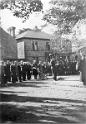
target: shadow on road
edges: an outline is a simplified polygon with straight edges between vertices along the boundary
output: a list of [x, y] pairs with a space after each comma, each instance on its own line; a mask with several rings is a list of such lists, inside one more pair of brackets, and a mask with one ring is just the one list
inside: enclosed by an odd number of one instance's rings
[[[42, 122], [55, 123], [70, 123], [79, 122], [79, 119], [81, 118], [80, 111], [81, 113], [84, 112], [84, 114], [86, 109], [83, 105], [82, 107], [82, 104], [86, 104], [86, 102], [84, 101], [65, 99], [46, 98], [37, 97], [19, 96], [15, 94], [12, 92], [7, 91], [5, 92], [0, 92], [0, 102], [1, 100], [0, 109], [0, 122], [9, 122], [14, 123], [12, 122], [19, 123], [38, 123]], [[76, 103], [80, 104], [81, 105], [74, 104]], [[7, 94], [7, 93], [11, 93], [12, 94]], [[63, 104], [63, 105], [60, 104], [64, 103]], [[35, 104], [32, 104], [33, 103]], [[76, 109], [73, 109], [74, 108]]]
[[19, 87], [42, 87], [36, 84], [43, 84], [45, 82], [38, 82], [32, 81], [34, 82], [28, 81], [30, 82], [25, 82], [19, 83], [21, 82], [17, 83], [13, 84], [14, 83], [9, 83], [6, 85], [2, 85], [0, 86], [1, 88], [6, 87], [12, 87], [10, 86]]
[[[69, 102], [78, 103], [82, 103], [86, 104], [86, 101], [79, 100], [65, 99], [60, 98], [62, 99], [58, 98], [50, 98], [44, 97], [46, 98], [42, 97], [44, 98], [40, 97], [32, 97], [28, 96], [30, 97], [26, 96], [19, 96], [15, 94], [14, 93], [14, 92], [8, 91], [4, 92], [6, 91], [0, 91], [0, 101], [2, 102], [6, 101], [4, 102], [8, 101], [17, 102], [28, 102], [26, 101], [35, 102], [43, 102], [48, 100], [53, 101], [59, 101], [66, 102], [64, 101]], [[17, 93], [26, 93], [24, 92], [15, 92]], [[6, 94], [6, 93], [10, 93], [11, 94]], [[49, 104], [49, 101], [48, 102]], [[51, 103], [51, 102], [50, 101], [50, 103]]]
[[[63, 93], [63, 95], [65, 91], [68, 95], [69, 91], [71, 96], [73, 94], [70, 92], [76, 93], [75, 90], [79, 88], [79, 92], [80, 90], [82, 94], [83, 92], [83, 87], [84, 89], [84, 94], [85, 92], [85, 88], [81, 85], [77, 84], [79, 82], [77, 82], [73, 84], [68, 80], [72, 80], [69, 78], [66, 83], [62, 80], [67, 80], [63, 78], [59, 78], [59, 80], [61, 80], [61, 82], [59, 81], [53, 82], [52, 80], [51, 82], [35, 81], [19, 83], [14, 84], [10, 83], [5, 87], [1, 87], [0, 96], [0, 123], [10, 122], [11, 123], [52, 123], [56, 124], [69, 123], [79, 123], [84, 124], [81, 122], [86, 122], [86, 101], [84, 101], [85, 99], [80, 100], [76, 99], [72, 99], [72, 96], [68, 98], [67, 96], [58, 97], [58, 96], [54, 98], [52, 95], [53, 91], [55, 90], [55, 93], [62, 91]], [[40, 89], [40, 90], [44, 95], [44, 97], [40, 95], [37, 96], [37, 97], [32, 97], [33, 96], [33, 92]], [[53, 89], [52, 92], [50, 91], [52, 90], [47, 90], [50, 88], [57, 88], [57, 89]], [[31, 91], [32, 95], [30, 97], [29, 94]], [[47, 93], [50, 93], [52, 94], [51, 95], [49, 98], [49, 96], [50, 94]], [[46, 91], [46, 93], [43, 92], [45, 92], [44, 88]], [[79, 94], [77, 95], [82, 95], [80, 94]], [[38, 93], [40, 93], [39, 91]], [[60, 95], [59, 93], [58, 95]], [[74, 90], [71, 90], [72, 89]], [[41, 91], [42, 90], [44, 91]], [[59, 90], [61, 91], [58, 91]], [[77, 91], [78, 93], [78, 90]]]

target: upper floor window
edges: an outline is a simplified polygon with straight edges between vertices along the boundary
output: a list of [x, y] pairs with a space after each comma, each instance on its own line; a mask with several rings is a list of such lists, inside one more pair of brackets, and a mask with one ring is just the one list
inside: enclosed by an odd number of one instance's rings
[[32, 49], [35, 51], [39, 50], [38, 49], [38, 42], [36, 41], [37, 42], [32, 42]]
[[46, 42], [46, 50], [50, 50], [50, 46], [49, 42]]

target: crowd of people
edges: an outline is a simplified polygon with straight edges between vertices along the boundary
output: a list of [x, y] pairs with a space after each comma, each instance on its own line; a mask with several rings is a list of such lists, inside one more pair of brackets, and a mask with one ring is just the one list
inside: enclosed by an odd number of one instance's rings
[[17, 81], [22, 82], [27, 80], [31, 80], [33, 75], [34, 79], [38, 80], [42, 80], [47, 78], [48, 75], [53, 75], [54, 80], [57, 80], [57, 76], [60, 75], [66, 75], [75, 74], [77, 73], [76, 68], [76, 63], [75, 61], [71, 62], [68, 62], [58, 61], [53, 58], [54, 59], [52, 59], [49, 61], [44, 62], [40, 61], [38, 63], [35, 59], [31, 64], [28, 60], [27, 62], [21, 61], [12, 61], [6, 60], [8, 61], [2, 61], [1, 66], [1, 83], [2, 85], [6, 85], [9, 82], [16, 83]]
[[1, 66], [1, 84], [4, 85], [8, 83], [6, 82], [9, 82], [16, 83], [17, 81], [22, 82], [22, 81], [31, 80], [33, 74], [35, 80], [40, 79], [44, 79], [48, 73], [50, 68], [50, 66], [48, 62], [47, 63], [39, 61], [39, 63], [37, 63], [34, 59], [33, 63], [20, 61], [21, 62], [15, 61], [2, 61]]

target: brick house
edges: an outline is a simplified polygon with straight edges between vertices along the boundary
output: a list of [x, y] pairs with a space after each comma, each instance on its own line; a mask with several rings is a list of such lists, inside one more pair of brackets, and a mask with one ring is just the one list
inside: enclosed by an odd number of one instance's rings
[[50, 35], [40, 31], [41, 30], [36, 29], [34, 30], [28, 29], [28, 30], [23, 33], [22, 33], [16, 36], [18, 37], [16, 37], [17, 43], [18, 59], [22, 59], [26, 60], [33, 61], [34, 59], [44, 61], [46, 60], [47, 56], [50, 51], [51, 47], [50, 49]]
[[17, 59], [17, 44], [15, 39], [10, 35], [6, 32], [0, 27], [0, 61], [9, 59], [12, 60]]

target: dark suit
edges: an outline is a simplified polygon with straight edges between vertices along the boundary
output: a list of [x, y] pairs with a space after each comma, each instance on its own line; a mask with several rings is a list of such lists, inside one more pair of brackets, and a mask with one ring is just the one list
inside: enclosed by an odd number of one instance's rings
[[6, 65], [1, 65], [1, 84], [3, 85], [7, 83], [7, 79], [6, 70]]
[[16, 65], [11, 65], [11, 69], [12, 81], [14, 83], [16, 83], [17, 79], [17, 72]]
[[36, 80], [37, 78], [38, 72], [37, 67], [36, 63], [35, 65], [34, 63], [32, 69], [34, 77]]
[[25, 63], [23, 66], [22, 64], [22, 71], [23, 81], [27, 80], [26, 79], [26, 76], [27, 68]]
[[28, 65], [27, 66], [27, 79], [30, 80], [31, 78], [31, 74], [32, 68], [30, 64]]
[[22, 69], [21, 65], [18, 65], [18, 76], [20, 83], [22, 80]]
[[10, 68], [10, 64], [6, 64], [6, 68], [7, 80], [8, 81], [10, 82], [11, 80], [11, 73]]

